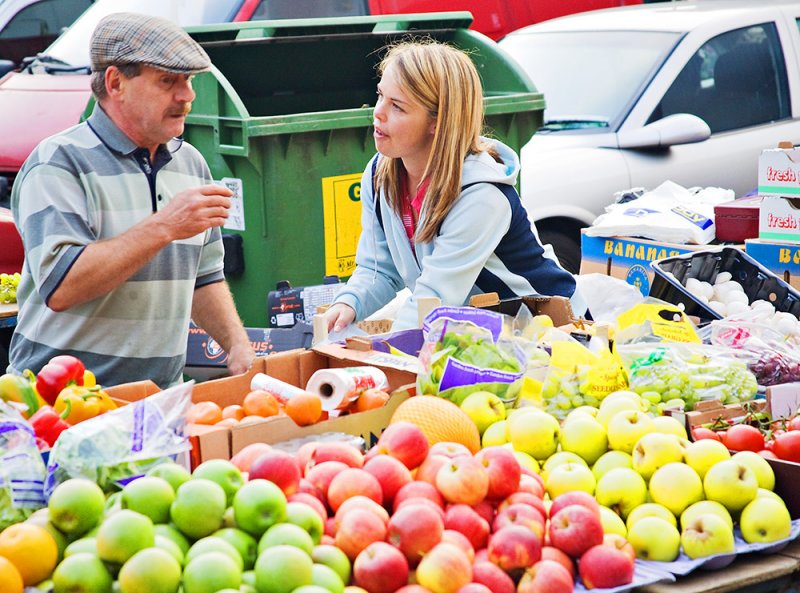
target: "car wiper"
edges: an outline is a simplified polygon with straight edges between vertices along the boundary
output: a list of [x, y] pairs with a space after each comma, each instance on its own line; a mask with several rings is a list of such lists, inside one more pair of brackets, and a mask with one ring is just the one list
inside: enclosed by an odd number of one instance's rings
[[59, 58], [45, 54], [39, 54], [33, 57], [23, 59], [23, 69], [32, 73], [35, 67], [42, 67], [47, 73], [70, 72], [83, 72], [90, 73], [90, 69], [89, 65], [75, 66]]
[[608, 118], [600, 117], [587, 117], [581, 116], [579, 117], [560, 117], [550, 118], [546, 120], [540, 130], [553, 130], [553, 131], [574, 129], [597, 128], [605, 128], [609, 127], [609, 122]]

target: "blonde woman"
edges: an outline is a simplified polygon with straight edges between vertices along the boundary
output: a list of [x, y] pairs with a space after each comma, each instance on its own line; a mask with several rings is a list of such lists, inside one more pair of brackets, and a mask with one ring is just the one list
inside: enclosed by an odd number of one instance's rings
[[464, 305], [472, 294], [498, 292], [501, 298], [532, 294], [573, 296], [577, 287], [574, 277], [545, 255], [514, 187], [520, 168], [518, 156], [506, 145], [480, 136], [483, 125], [483, 94], [479, 76], [470, 58], [458, 49], [435, 41], [405, 42], [390, 47], [378, 67], [380, 78], [374, 115], [374, 139], [378, 153], [367, 166], [361, 184], [362, 231], [356, 253], [356, 270], [325, 316], [329, 330], [339, 331], [355, 320], [365, 318], [392, 300], [399, 289], [409, 288], [412, 296], [398, 311], [393, 330], [417, 326], [417, 298], [431, 296], [439, 298], [444, 305]]

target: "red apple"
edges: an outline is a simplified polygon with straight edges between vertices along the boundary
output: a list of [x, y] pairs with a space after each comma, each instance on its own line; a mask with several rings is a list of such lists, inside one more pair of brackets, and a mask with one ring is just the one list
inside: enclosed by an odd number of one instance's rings
[[315, 496], [306, 492], [297, 492], [287, 498], [287, 502], [302, 502], [314, 509], [319, 514], [323, 521], [327, 520], [328, 516], [327, 511], [324, 504]]
[[416, 579], [419, 584], [429, 589], [433, 593], [455, 593], [463, 586], [472, 581], [472, 566], [467, 557], [461, 549], [451, 543], [439, 543], [422, 558], [415, 572]]
[[472, 505], [473, 510], [474, 510], [491, 525], [493, 521], [496, 514], [495, 507], [490, 501], [484, 500], [475, 505]]
[[419, 497], [404, 499], [397, 507], [394, 512], [396, 513], [398, 510], [410, 504], [419, 504], [424, 505], [430, 508], [439, 515], [443, 523], [445, 519], [445, 510], [434, 502], [427, 498]]
[[343, 471], [349, 469], [349, 466], [341, 462], [335, 461], [331, 461], [316, 465], [309, 469], [304, 478], [316, 489], [323, 503], [328, 504], [327, 499], [327, 494], [329, 486], [334, 477]]
[[380, 518], [368, 510], [360, 508], [355, 508], [346, 513], [336, 530], [335, 539], [335, 545], [344, 551], [348, 557], [352, 561], [371, 543], [384, 540], [386, 536], [386, 526]]
[[335, 546], [335, 538], [328, 534], [326, 533], [321, 536], [320, 545], [330, 545]]
[[628, 553], [614, 546], [599, 544], [590, 548], [580, 557], [579, 566], [579, 575], [586, 589], [599, 588], [612, 588], [631, 583], [633, 579], [634, 569], [634, 561]]
[[623, 536], [617, 533], [605, 533], [603, 541], [603, 545], [609, 545], [617, 548], [628, 554], [631, 558], [631, 559], [635, 561], [636, 555], [635, 551], [631, 543]]
[[287, 497], [298, 491], [301, 473], [293, 455], [277, 449], [273, 449], [257, 457], [250, 465], [249, 480], [260, 479], [265, 479], [277, 484]]
[[389, 519], [389, 514], [386, 509], [372, 499], [361, 495], [356, 495], [344, 501], [337, 510], [334, 516], [337, 528], [346, 513], [355, 508], [362, 508], [374, 513], [380, 518], [385, 525], [388, 525]]
[[509, 506], [497, 514], [492, 525], [492, 532], [495, 532], [509, 525], [520, 525], [531, 530], [539, 536], [540, 540], [544, 539], [546, 520], [537, 509], [532, 506], [521, 503], [517, 503]]
[[578, 558], [591, 547], [602, 543], [604, 535], [600, 517], [588, 508], [582, 505], [574, 504], [563, 508], [551, 517], [548, 532], [551, 544], [574, 558]]
[[416, 566], [425, 554], [441, 541], [442, 534], [444, 527], [441, 517], [432, 509], [428, 506], [423, 504], [408, 504], [403, 505], [390, 517], [387, 529], [387, 541], [402, 552], [411, 566]]
[[325, 505], [325, 498], [323, 493], [317, 487], [304, 477], [300, 480], [297, 493], [305, 493], [315, 497], [316, 498]]
[[335, 537], [338, 525], [336, 523], [334, 517], [330, 517], [325, 520], [325, 525], [324, 534], [333, 537]]
[[486, 498], [490, 500], [502, 500], [518, 490], [520, 482], [520, 465], [517, 459], [509, 449], [499, 446], [490, 446], [479, 451], [474, 457], [486, 468], [489, 479], [489, 486]]
[[340, 472], [331, 480], [327, 492], [328, 505], [335, 512], [344, 501], [352, 496], [361, 495], [368, 497], [379, 504], [383, 504], [383, 496], [381, 486], [377, 479], [371, 474], [362, 469], [356, 468], [349, 468]]
[[435, 486], [429, 483], [415, 480], [403, 486], [396, 494], [393, 503], [393, 509], [396, 510], [403, 501], [409, 498], [413, 498], [420, 497], [427, 498], [441, 507], [444, 508], [444, 501], [441, 495], [435, 487]]
[[410, 470], [417, 468], [423, 461], [428, 454], [429, 444], [426, 436], [418, 426], [409, 422], [401, 421], [390, 424], [380, 436], [375, 447], [372, 448], [377, 452], [371, 454], [385, 453], [397, 458]]
[[249, 472], [252, 462], [258, 457], [272, 449], [271, 445], [264, 443], [256, 442], [245, 446], [238, 452], [231, 457], [231, 462], [242, 472]]
[[409, 584], [397, 590], [395, 593], [431, 593], [429, 590], [422, 586], [417, 584]]
[[443, 455], [429, 454], [422, 463], [416, 470], [414, 478], [417, 480], [423, 481], [435, 485], [436, 475], [444, 463], [448, 462], [450, 458]]
[[541, 560], [526, 570], [518, 584], [517, 593], [572, 593], [574, 585], [573, 578], [569, 571], [556, 561], [550, 560]]
[[473, 457], [461, 456], [451, 459], [441, 466], [436, 476], [436, 487], [447, 502], [458, 504], [474, 505], [485, 499], [489, 485], [488, 473], [482, 464]]
[[478, 583], [472, 582], [468, 583], [460, 588], [457, 593], [492, 593], [492, 591], [485, 585]]
[[503, 570], [498, 566], [488, 560], [478, 561], [476, 555], [476, 560], [473, 566], [473, 581], [479, 583], [486, 585], [493, 593], [515, 593], [515, 584], [511, 577]]
[[590, 494], [584, 491], [575, 490], [563, 493], [555, 498], [552, 503], [549, 512], [550, 516], [554, 516], [561, 509], [573, 504], [583, 505], [595, 513], [600, 517], [600, 506], [596, 499]]
[[512, 504], [523, 503], [532, 506], [538, 510], [546, 517], [549, 516], [542, 499], [528, 492], [517, 492], [512, 494], [501, 502], [497, 507], [497, 512], [500, 512]]
[[384, 542], [375, 541], [358, 554], [353, 565], [353, 575], [355, 584], [371, 593], [393, 593], [398, 589], [406, 585], [408, 580], [409, 566], [405, 557], [399, 550]]
[[354, 446], [343, 442], [319, 442], [312, 452], [306, 463], [306, 470], [315, 465], [329, 461], [340, 461], [353, 468], [361, 468], [364, 463], [364, 457], [360, 450]]
[[295, 453], [295, 460], [304, 476], [307, 471], [309, 461], [320, 441], [310, 441], [301, 445]]
[[536, 479], [533, 474], [525, 474], [521, 474], [518, 490], [520, 492], [528, 492], [541, 499], [544, 498], [545, 490], [544, 486], [542, 484], [541, 479]]
[[459, 547], [464, 551], [471, 562], [474, 562], [475, 551], [471, 543], [464, 534], [454, 530], [446, 529], [442, 531], [441, 541], [444, 542], [451, 543]]
[[568, 570], [573, 578], [574, 579], [576, 570], [575, 567], [575, 563], [572, 558], [562, 551], [555, 547], [546, 545], [542, 549], [542, 554], [541, 556], [542, 560], [552, 560], [558, 562]]
[[392, 503], [396, 494], [401, 487], [411, 482], [413, 478], [409, 469], [400, 460], [388, 455], [377, 455], [366, 463], [363, 469], [374, 476], [381, 485], [383, 496], [383, 503], [389, 507]]
[[540, 560], [542, 544], [538, 536], [527, 528], [517, 525], [510, 525], [499, 530], [491, 535], [488, 546], [489, 560], [513, 576], [531, 566]]
[[440, 441], [430, 446], [429, 455], [443, 455], [449, 458], [454, 458], [464, 456], [472, 457], [471, 451], [464, 445], [460, 443], [445, 441]]
[[463, 504], [448, 505], [445, 514], [445, 519], [444, 524], [445, 528], [457, 531], [461, 533], [468, 539], [472, 546], [476, 551], [486, 546], [490, 531], [490, 524], [483, 518], [470, 506]]

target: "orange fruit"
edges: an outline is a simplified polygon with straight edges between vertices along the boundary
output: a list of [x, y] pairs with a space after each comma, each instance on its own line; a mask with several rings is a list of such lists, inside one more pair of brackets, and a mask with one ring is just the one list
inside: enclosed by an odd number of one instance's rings
[[0, 533], [0, 556], [4, 557], [14, 565], [22, 578], [24, 586], [32, 586], [41, 582], [50, 577], [56, 565], [58, 557], [58, 547], [52, 535], [42, 527], [29, 523], [18, 523], [8, 527]]
[[392, 416], [390, 423], [405, 421], [415, 424], [423, 431], [431, 445], [437, 442], [454, 442], [463, 444], [474, 454], [481, 448], [480, 437], [476, 424], [472, 420], [459, 406], [445, 399], [430, 395], [417, 395], [408, 399], [400, 404]]
[[356, 412], [361, 412], [382, 407], [388, 402], [390, 396], [386, 391], [375, 388], [367, 389], [361, 393], [353, 406], [352, 405], [351, 411]]
[[225, 419], [232, 418], [238, 420], [236, 421], [240, 420], [247, 415], [247, 414], [242, 406], [237, 404], [234, 404], [226, 406], [222, 409], [222, 418]]
[[228, 418], [224, 418], [216, 423], [215, 422], [215, 426], [230, 427], [238, 425], [241, 422], [235, 418], [230, 417]]
[[197, 424], [214, 425], [222, 419], [222, 410], [220, 406], [214, 402], [210, 401], [205, 401], [194, 403], [190, 408], [187, 414], [187, 422]]
[[286, 413], [297, 425], [302, 426], [313, 424], [320, 420], [322, 416], [322, 402], [319, 395], [309, 392], [304, 392], [293, 396], [287, 401], [284, 407]]
[[5, 593], [22, 593], [24, 586], [22, 578], [19, 572], [13, 563], [9, 560], [2, 556], [0, 556], [0, 583], [4, 592]]
[[280, 405], [277, 399], [269, 392], [262, 390], [253, 390], [246, 395], [243, 401], [243, 409], [246, 415], [254, 415], [264, 417], [269, 417], [278, 414]]

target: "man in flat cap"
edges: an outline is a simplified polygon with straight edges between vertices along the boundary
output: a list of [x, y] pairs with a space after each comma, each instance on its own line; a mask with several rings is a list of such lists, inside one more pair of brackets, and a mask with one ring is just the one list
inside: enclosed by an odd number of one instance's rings
[[19, 315], [10, 350], [10, 372], [39, 371], [54, 355], [69, 354], [79, 357], [104, 386], [149, 378], [162, 387], [181, 381], [190, 319], [206, 330], [228, 353], [228, 370], [233, 374], [246, 372], [255, 357], [223, 275], [223, 247], [220, 230], [228, 215], [231, 191], [214, 183], [205, 160], [195, 148], [179, 139], [195, 96], [191, 82], [193, 75], [211, 68], [206, 52], [177, 25], [164, 19], [131, 13], [116, 13], [101, 19], [91, 38], [92, 88], [98, 102], [87, 121], [42, 141], [26, 161], [12, 189], [12, 209], [25, 246], [25, 262], [18, 292]]

